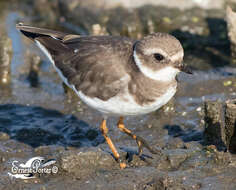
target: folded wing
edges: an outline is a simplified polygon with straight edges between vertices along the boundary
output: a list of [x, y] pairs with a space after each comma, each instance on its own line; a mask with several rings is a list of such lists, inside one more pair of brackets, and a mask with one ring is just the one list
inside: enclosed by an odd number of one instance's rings
[[[48, 57], [64, 81], [69, 86], [74, 85], [77, 91], [81, 91], [86, 95], [104, 100], [106, 100], [114, 96], [129, 82], [130, 78], [125, 69], [127, 66], [127, 60], [124, 59], [131, 57], [128, 54], [132, 55], [132, 50], [133, 40], [122, 40], [125, 39], [121, 37], [101, 36], [83, 36], [68, 34], [51, 30], [39, 28], [18, 24], [16, 27], [27, 37], [34, 41], [38, 46]], [[127, 46], [130, 46], [130, 51], [118, 51], [123, 47], [127, 48]], [[120, 52], [126, 53], [125, 55], [118, 53]]]

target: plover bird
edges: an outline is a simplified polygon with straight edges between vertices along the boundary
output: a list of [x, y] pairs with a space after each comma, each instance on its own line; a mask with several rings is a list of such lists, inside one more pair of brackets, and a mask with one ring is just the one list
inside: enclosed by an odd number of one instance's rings
[[126, 37], [116, 36], [82, 36], [64, 33], [56, 31], [28, 26], [21, 23], [15, 25], [24, 35], [34, 41], [39, 48], [44, 52], [66, 85], [73, 89], [82, 101], [92, 108], [102, 113], [103, 117], [100, 128], [105, 139], [112, 151], [114, 156], [119, 163], [121, 168], [125, 168], [126, 164], [120, 160], [120, 156], [108, 134], [108, 129], [106, 123], [108, 116], [120, 116], [117, 126], [121, 131], [129, 135], [136, 141], [139, 148], [139, 154], [141, 154], [143, 146], [149, 149], [153, 154], [157, 152], [149, 146], [144, 139], [136, 135], [126, 128], [123, 121], [123, 116], [132, 116], [150, 113], [158, 109], [164, 105], [174, 96], [177, 86], [176, 75], [181, 71], [191, 73], [188, 67], [182, 63], [184, 54], [183, 48], [178, 40], [174, 37], [165, 33], [155, 33], [147, 36], [140, 40], [134, 40]]

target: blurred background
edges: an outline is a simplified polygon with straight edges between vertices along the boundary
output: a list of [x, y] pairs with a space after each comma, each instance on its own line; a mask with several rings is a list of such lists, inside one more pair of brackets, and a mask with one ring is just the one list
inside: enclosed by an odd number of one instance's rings
[[[33, 188], [40, 188], [36, 184], [43, 184], [46, 189], [66, 189], [65, 185], [70, 184], [70, 189], [91, 189], [95, 188], [108, 189], [159, 189], [163, 188], [172, 189], [223, 189], [235, 189], [236, 171], [235, 166], [230, 165], [228, 154], [218, 154], [215, 148], [205, 149], [204, 134], [205, 124], [203, 102], [208, 101], [223, 101], [236, 98], [236, 27], [231, 23], [236, 23], [235, 14], [227, 6], [236, 11], [236, 0], [98, 0], [0, 0], [0, 132], [0, 163], [4, 163], [0, 167], [0, 189], [6, 185], [14, 190], [20, 187]], [[32, 42], [24, 37], [16, 30], [15, 25], [18, 21], [30, 25], [83, 35], [119, 35], [140, 39], [146, 35], [155, 32], [166, 32], [172, 34], [181, 41], [185, 52], [184, 62], [192, 67], [194, 75], [190, 76], [181, 73], [178, 77], [180, 83], [177, 94], [166, 106], [154, 113], [143, 116], [126, 118], [127, 127], [146, 139], [152, 145], [164, 150], [164, 157], [147, 158], [143, 160], [135, 156], [136, 150], [136, 144], [128, 137], [121, 134], [115, 127], [116, 119], [109, 119], [110, 135], [125, 156], [127, 152], [134, 157], [130, 162], [132, 167], [124, 172], [117, 171], [116, 164], [110, 155], [103, 138], [98, 129], [101, 118], [99, 114], [85, 105], [68, 89], [64, 86], [48, 60]], [[35, 155], [39, 155], [60, 160], [61, 175], [38, 178], [36, 181], [11, 183], [6, 173], [12, 160], [26, 160]], [[79, 152], [84, 152], [84, 161], [77, 157]], [[77, 166], [78, 161], [85, 164]], [[94, 154], [93, 160], [89, 154]], [[73, 167], [67, 162], [74, 163]], [[132, 179], [127, 182], [127, 178]]]

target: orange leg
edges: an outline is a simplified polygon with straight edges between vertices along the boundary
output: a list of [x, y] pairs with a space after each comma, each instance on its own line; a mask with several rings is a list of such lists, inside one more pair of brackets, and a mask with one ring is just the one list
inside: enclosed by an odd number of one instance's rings
[[108, 135], [107, 136], [108, 132], [108, 129], [106, 125], [106, 121], [104, 118], [103, 120], [100, 127], [102, 133], [107, 143], [112, 151], [114, 156], [119, 163], [120, 164], [120, 168], [122, 169], [126, 167], [126, 164], [122, 162], [121, 162], [119, 153], [118, 152], [112, 141]]
[[142, 154], [143, 146], [147, 148], [151, 153], [156, 154], [160, 153], [161, 152], [157, 150], [150, 147], [146, 141], [141, 137], [137, 136], [130, 131], [130, 130], [126, 128], [123, 121], [123, 117], [120, 117], [119, 121], [118, 122], [117, 127], [123, 132], [130, 136], [135, 140], [136, 140], [136, 142], [138, 146], [138, 152], [140, 156]]

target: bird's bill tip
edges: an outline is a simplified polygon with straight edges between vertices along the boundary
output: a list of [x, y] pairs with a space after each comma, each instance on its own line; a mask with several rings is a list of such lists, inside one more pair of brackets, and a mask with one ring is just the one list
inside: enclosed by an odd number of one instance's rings
[[192, 69], [188, 66], [184, 64], [180, 64], [182, 65], [178, 65], [177, 67], [179, 70], [188, 74], [193, 74]]
[[193, 74], [193, 73], [192, 69], [188, 66], [187, 65], [183, 65], [183, 68], [182, 66], [181, 71], [186, 73], [189, 74]]

